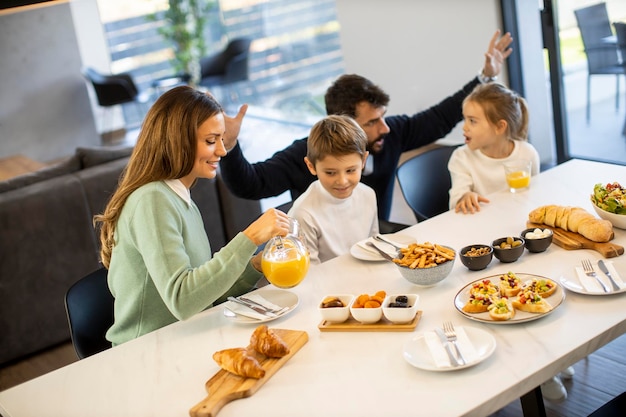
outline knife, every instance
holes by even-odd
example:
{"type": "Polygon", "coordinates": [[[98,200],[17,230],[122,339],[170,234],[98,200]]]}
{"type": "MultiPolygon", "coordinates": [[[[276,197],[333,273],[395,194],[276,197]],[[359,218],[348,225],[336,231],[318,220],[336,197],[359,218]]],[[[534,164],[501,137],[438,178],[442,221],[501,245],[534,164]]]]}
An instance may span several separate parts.
{"type": "Polygon", "coordinates": [[[609,272],[603,260],[598,260],[598,265],[600,269],[610,280],[613,286],[614,291],[618,291],[622,288],[618,285],[609,272]]]}
{"type": "Polygon", "coordinates": [[[266,310],[265,309],[231,296],[230,296],[226,299],[230,301],[246,307],[258,313],[268,317],[277,317],[277,315],[276,314],[266,310]]]}
{"type": "Polygon", "coordinates": [[[445,336],[443,331],[439,328],[434,328],[435,332],[439,338],[443,345],[448,356],[449,357],[451,366],[458,366],[459,362],[452,352],[451,348],[450,347],[450,343],[445,336]]]}
{"type": "Polygon", "coordinates": [[[393,262],[393,258],[387,253],[375,245],[371,242],[367,241],[369,242],[366,242],[366,245],[372,247],[377,251],[378,251],[381,256],[387,260],[393,262]]]}

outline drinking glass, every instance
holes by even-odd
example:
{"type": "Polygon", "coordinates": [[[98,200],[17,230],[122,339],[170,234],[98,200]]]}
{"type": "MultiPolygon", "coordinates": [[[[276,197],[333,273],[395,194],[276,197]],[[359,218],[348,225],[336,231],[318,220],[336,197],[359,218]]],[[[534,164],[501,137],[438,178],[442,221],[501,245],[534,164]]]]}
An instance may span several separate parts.
{"type": "Polygon", "coordinates": [[[504,164],[505,177],[511,193],[519,192],[525,190],[529,187],[531,174],[532,162],[527,160],[520,160],[518,161],[509,162],[504,164]]]}

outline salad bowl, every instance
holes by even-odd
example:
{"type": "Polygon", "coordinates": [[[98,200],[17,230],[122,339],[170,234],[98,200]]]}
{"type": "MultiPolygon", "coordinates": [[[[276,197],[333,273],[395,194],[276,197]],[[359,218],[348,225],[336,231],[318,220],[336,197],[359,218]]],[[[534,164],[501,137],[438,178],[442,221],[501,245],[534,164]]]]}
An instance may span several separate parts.
{"type": "Polygon", "coordinates": [[[605,184],[595,184],[594,191],[591,197],[593,207],[599,217],[612,223],[615,228],[626,229],[626,190],[617,182],[605,184]]]}

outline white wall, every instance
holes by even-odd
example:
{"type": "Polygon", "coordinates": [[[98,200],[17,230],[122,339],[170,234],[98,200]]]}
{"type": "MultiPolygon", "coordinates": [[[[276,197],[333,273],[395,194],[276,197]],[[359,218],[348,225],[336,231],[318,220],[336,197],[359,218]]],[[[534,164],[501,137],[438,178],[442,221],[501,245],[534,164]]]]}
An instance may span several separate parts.
{"type": "MultiPolygon", "coordinates": [[[[336,0],[338,17],[341,27],[341,42],[347,73],[357,73],[370,79],[384,89],[391,97],[388,114],[412,114],[437,103],[460,88],[477,74],[484,62],[484,53],[495,30],[502,28],[500,0],[384,0],[336,0]]],[[[525,82],[531,115],[530,135],[532,144],[537,147],[543,163],[553,160],[553,136],[548,107],[548,94],[543,69],[543,57],[538,12],[538,1],[518,0],[519,14],[523,20],[522,29],[526,31],[523,40],[514,40],[513,47],[521,50],[524,60],[525,82]]],[[[414,218],[396,186],[391,220],[406,223],[414,218]]],[[[462,127],[460,123],[447,137],[438,142],[444,144],[463,143],[462,127]]],[[[500,78],[506,85],[508,81],[506,70],[500,78]]]]}
{"type": "MultiPolygon", "coordinates": [[[[495,0],[411,0],[337,0],[337,11],[341,28],[341,41],[347,73],[357,73],[370,79],[384,89],[391,97],[388,114],[411,114],[429,107],[455,92],[477,75],[484,62],[484,53],[495,30],[501,27],[499,1],[495,0]]],[[[448,137],[449,141],[458,143],[463,140],[459,125],[448,137]]]]}
{"type": "Polygon", "coordinates": [[[46,162],[73,154],[76,146],[98,145],[100,140],[95,128],[85,82],[80,73],[81,62],[69,3],[62,1],[57,1],[34,6],[27,6],[0,12],[0,122],[0,158],[15,154],[23,154],[33,159],[46,162]]]}

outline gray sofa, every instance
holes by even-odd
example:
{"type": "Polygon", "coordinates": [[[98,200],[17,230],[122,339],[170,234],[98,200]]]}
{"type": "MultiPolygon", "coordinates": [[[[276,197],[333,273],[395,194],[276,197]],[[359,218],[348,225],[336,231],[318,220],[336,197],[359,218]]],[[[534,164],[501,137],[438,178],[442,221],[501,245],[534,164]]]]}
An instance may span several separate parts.
{"type": "MultiPolygon", "coordinates": [[[[117,184],[119,177],[127,162],[132,148],[105,148],[78,148],[72,157],[63,162],[36,172],[0,182],[0,340],[0,365],[70,340],[69,331],[64,306],[64,297],[68,288],[80,278],[99,268],[99,240],[95,232],[92,221],[94,215],[102,212],[117,184]]],[[[216,251],[261,214],[260,202],[235,198],[226,188],[219,176],[213,180],[199,180],[192,190],[192,197],[202,212],[205,226],[213,251],[216,251]]]]}

